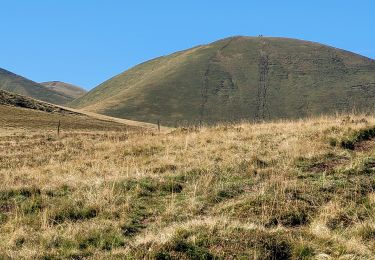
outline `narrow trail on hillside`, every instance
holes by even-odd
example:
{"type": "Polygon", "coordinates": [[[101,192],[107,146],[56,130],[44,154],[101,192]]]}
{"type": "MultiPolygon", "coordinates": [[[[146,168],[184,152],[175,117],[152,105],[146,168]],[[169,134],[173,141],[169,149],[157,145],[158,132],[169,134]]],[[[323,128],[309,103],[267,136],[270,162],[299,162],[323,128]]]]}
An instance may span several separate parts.
{"type": "Polygon", "coordinates": [[[261,44],[262,44],[262,47],[260,51],[260,56],[258,65],[259,73],[259,81],[257,97],[256,114],[256,119],[259,120],[263,120],[267,117],[269,117],[269,113],[267,103],[268,80],[269,66],[269,58],[267,52],[267,44],[265,40],[263,40],[261,44]]]}
{"type": "MultiPolygon", "coordinates": [[[[205,73],[204,72],[202,91],[202,101],[200,111],[200,121],[203,121],[204,113],[206,108],[207,100],[208,102],[209,82],[209,77],[212,67],[216,60],[216,58],[220,56],[222,51],[226,49],[236,38],[231,38],[228,42],[212,55],[208,61],[208,64],[205,73]]],[[[232,85],[234,85],[233,79],[230,79],[232,85]]],[[[221,85],[224,85],[224,81],[222,81],[221,85]]]]}

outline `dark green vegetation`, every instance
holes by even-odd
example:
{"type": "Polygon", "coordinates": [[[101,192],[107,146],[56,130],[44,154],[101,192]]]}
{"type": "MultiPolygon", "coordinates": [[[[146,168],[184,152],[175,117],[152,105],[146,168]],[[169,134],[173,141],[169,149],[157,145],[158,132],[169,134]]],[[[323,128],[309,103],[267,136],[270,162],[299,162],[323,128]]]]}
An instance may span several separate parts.
{"type": "Polygon", "coordinates": [[[0,89],[12,92],[26,96],[45,101],[51,103],[61,105],[65,104],[73,100],[72,97],[59,91],[56,91],[43,85],[37,83],[25,78],[8,71],[0,68],[0,89]]]}
{"type": "Polygon", "coordinates": [[[66,109],[65,109],[56,105],[51,104],[31,98],[3,90],[0,90],[0,105],[3,105],[15,107],[25,108],[42,111],[46,112],[50,112],[73,114],[79,114],[66,109]]]}
{"type": "Polygon", "coordinates": [[[375,128],[374,127],[363,129],[359,131],[354,131],[354,133],[353,133],[344,140],[341,141],[341,146],[348,149],[353,150],[356,148],[356,144],[357,146],[362,143],[361,142],[373,139],[374,137],[375,139],[375,128]]]}
{"type": "Polygon", "coordinates": [[[68,97],[70,97],[71,101],[77,98],[82,96],[87,93],[87,91],[79,87],[75,86],[74,85],[58,81],[50,81],[52,82],[47,82],[39,83],[42,85],[47,87],[52,90],[68,97]]]}
{"type": "Polygon", "coordinates": [[[249,37],[234,37],[179,52],[143,63],[105,82],[84,96],[72,102],[72,106],[113,116],[148,122],[155,122],[160,119],[162,124],[169,125],[188,123],[213,123],[223,121],[254,120],[264,120],[284,118],[295,118],[355,110],[364,112],[373,111],[375,98],[375,61],[371,59],[338,49],[311,42],[283,38],[249,37]]]}

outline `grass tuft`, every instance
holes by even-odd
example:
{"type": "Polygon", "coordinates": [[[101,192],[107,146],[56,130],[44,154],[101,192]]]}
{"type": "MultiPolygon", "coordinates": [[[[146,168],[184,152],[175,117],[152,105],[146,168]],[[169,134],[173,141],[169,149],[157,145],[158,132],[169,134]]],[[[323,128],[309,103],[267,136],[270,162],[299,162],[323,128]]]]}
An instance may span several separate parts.
{"type": "Polygon", "coordinates": [[[372,128],[359,129],[361,130],[356,131],[349,136],[345,138],[345,139],[341,141],[341,147],[346,149],[353,150],[355,149],[356,144],[357,144],[363,141],[369,140],[375,137],[375,128],[371,127],[372,128]]]}

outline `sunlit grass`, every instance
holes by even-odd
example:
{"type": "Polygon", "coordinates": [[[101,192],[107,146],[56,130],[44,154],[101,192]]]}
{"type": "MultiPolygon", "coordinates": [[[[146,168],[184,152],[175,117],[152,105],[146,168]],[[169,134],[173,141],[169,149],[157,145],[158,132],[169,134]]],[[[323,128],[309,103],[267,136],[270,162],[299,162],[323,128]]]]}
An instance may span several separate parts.
{"type": "Polygon", "coordinates": [[[82,257],[103,258],[137,258],[180,259],[241,258],[282,259],[289,258],[302,259],[320,256],[371,258],[375,249],[374,212],[375,208],[374,143],[370,140],[356,140],[352,150],[341,146],[341,142],[375,126],[375,118],[359,116],[338,116],[302,120],[252,124],[248,123],[220,125],[207,128],[177,129],[168,133],[79,131],[63,132],[60,138],[27,130],[3,131],[0,136],[0,258],[78,258],[82,257]]]}

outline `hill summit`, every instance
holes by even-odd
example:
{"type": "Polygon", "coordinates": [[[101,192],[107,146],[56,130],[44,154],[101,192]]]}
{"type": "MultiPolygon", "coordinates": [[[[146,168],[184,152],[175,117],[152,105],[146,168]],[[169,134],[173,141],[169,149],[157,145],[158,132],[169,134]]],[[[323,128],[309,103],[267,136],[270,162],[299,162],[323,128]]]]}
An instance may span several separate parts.
{"type": "Polygon", "coordinates": [[[195,122],[214,123],[225,121],[254,120],[265,120],[285,118],[296,118],[315,115],[356,110],[363,112],[372,110],[375,99],[375,61],[371,59],[346,51],[313,42],[284,38],[262,37],[231,37],[206,45],[202,45],[143,63],[103,83],[82,97],[72,102],[72,106],[112,116],[150,122],[161,120],[163,124],[174,125],[181,121],[191,123],[195,122]]]}

